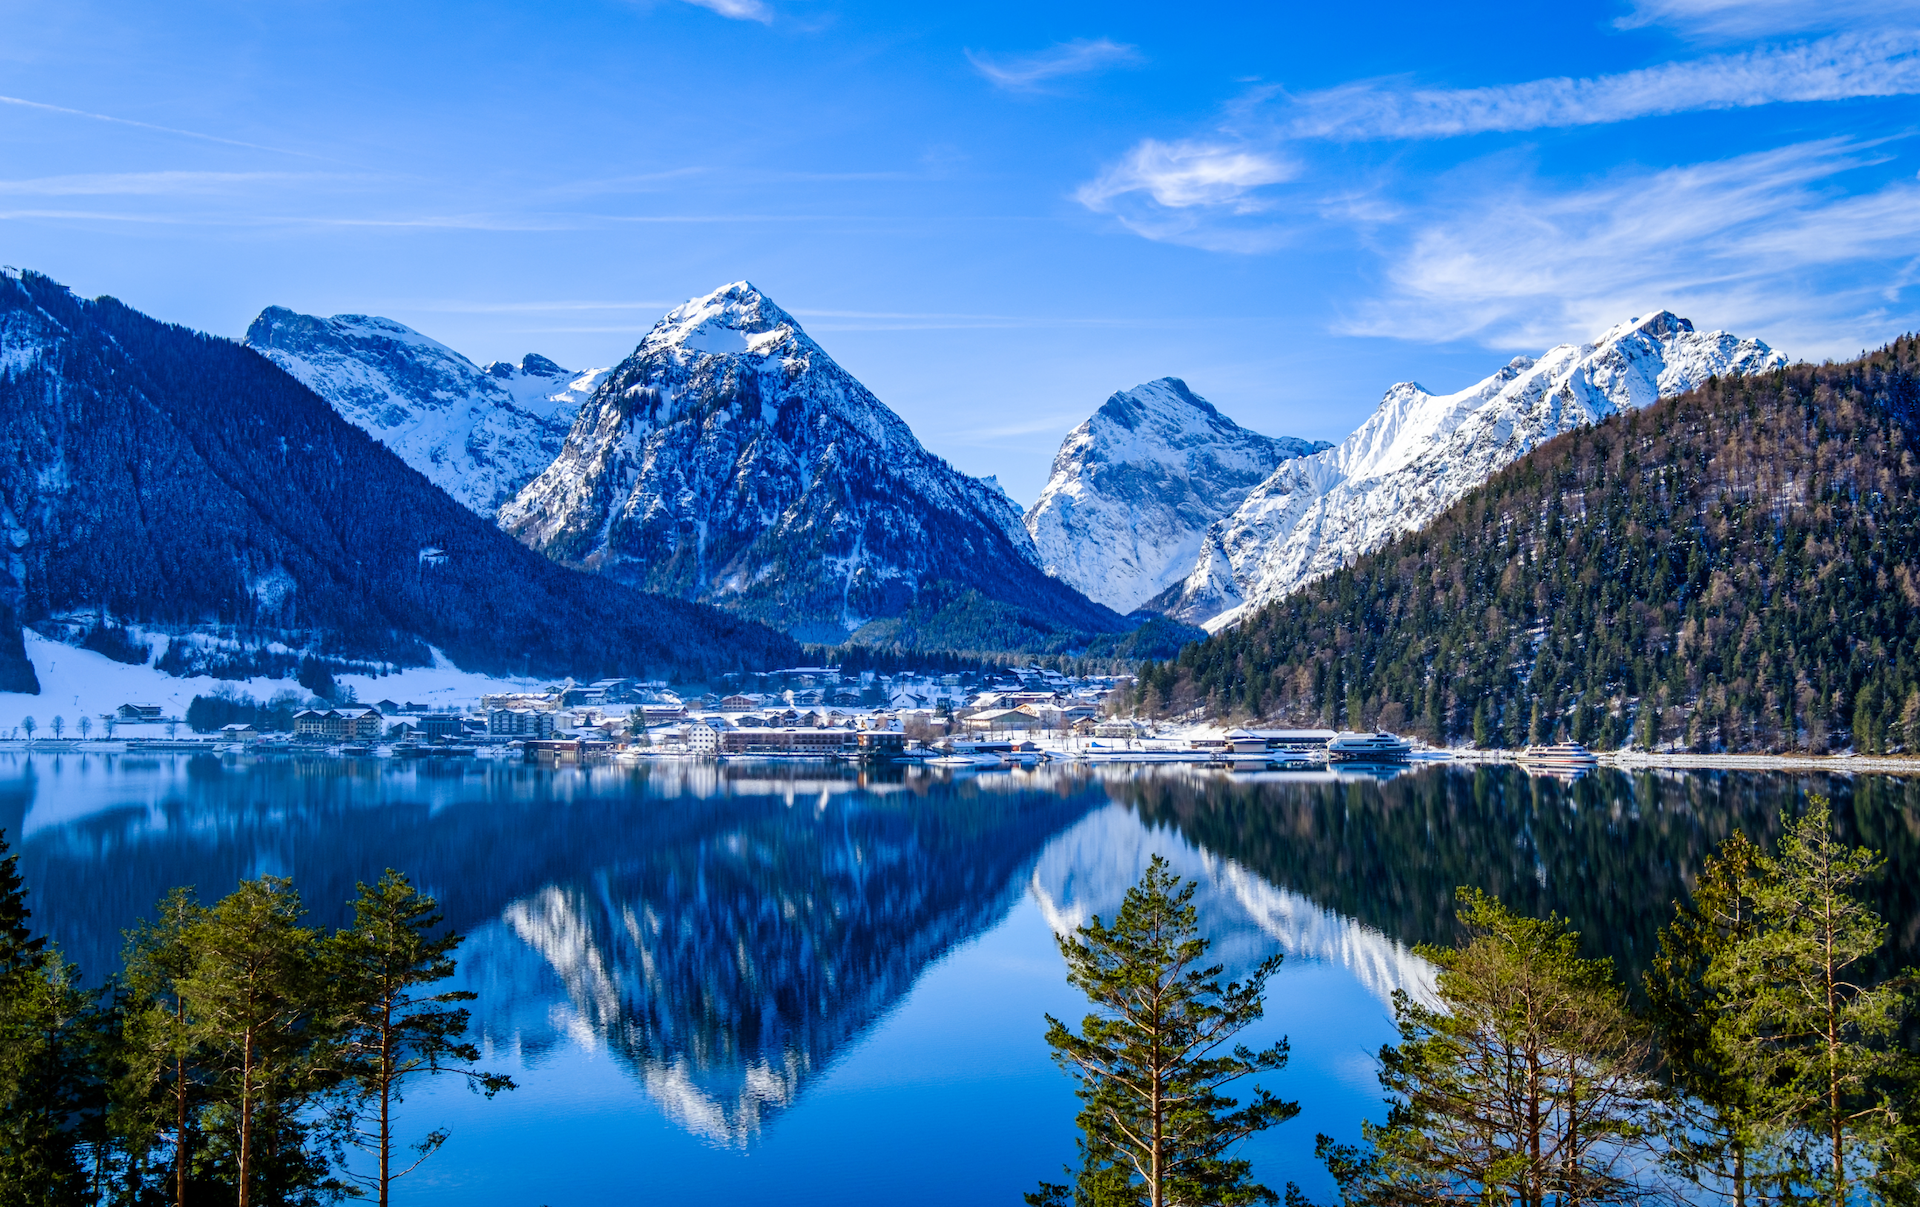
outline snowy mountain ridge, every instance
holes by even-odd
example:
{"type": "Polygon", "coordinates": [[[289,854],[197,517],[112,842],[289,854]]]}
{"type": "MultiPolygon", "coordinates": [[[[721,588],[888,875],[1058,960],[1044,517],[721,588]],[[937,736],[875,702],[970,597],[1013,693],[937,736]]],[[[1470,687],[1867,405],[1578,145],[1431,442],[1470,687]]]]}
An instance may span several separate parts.
{"type": "Polygon", "coordinates": [[[500,505],[554,460],[580,407],[610,370],[569,371],[538,354],[528,354],[519,365],[495,361],[481,368],[460,353],[395,320],[365,315],[307,316],[278,306],[265,308],[249,327],[245,341],[333,405],[343,418],[367,431],[471,510],[491,519],[500,505]]]}
{"type": "Polygon", "coordinates": [[[1457,393],[1436,396],[1411,381],[1390,387],[1376,411],[1340,446],[1284,463],[1207,532],[1184,580],[1154,600],[1154,607],[1214,632],[1236,623],[1247,610],[1272,602],[1435,518],[1441,511],[1542,442],[1615,413],[1682,393],[1717,375],[1752,373],[1784,365],[1786,358],[1763,343],[1717,331],[1701,334],[1685,318],[1663,311],[1619,324],[1589,344],[1556,346],[1537,359],[1516,357],[1493,375],[1457,393]]]}
{"type": "Polygon", "coordinates": [[[827,355],[789,314],[744,280],[678,306],[662,318],[582,408],[556,459],[499,512],[503,528],[559,561],[669,594],[726,606],[812,640],[840,641],[870,620],[897,615],[912,604],[924,583],[949,579],[993,599],[1072,625],[1112,629],[1119,619],[1044,574],[1018,509],[996,483],[967,476],[921,446],[908,425],[827,355]]]}
{"type": "Polygon", "coordinates": [[[1057,453],[1049,480],[1024,520],[1046,570],[1095,600],[1121,613],[1133,611],[1186,576],[1210,526],[1227,515],[1284,461],[1331,447],[1327,443],[1264,436],[1237,425],[1179,379],[1168,376],[1112,395],[1094,414],[1068,434],[1057,453]]]}

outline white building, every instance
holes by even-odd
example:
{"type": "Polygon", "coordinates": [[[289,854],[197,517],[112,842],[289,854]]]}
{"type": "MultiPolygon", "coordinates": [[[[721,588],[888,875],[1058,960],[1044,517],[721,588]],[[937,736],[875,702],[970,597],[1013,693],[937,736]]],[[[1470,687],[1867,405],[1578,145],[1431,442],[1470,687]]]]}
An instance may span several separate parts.
{"type": "Polygon", "coordinates": [[[695,720],[686,728],[686,740],[688,748],[692,753],[703,755],[714,755],[718,753],[720,742],[720,733],[715,727],[702,720],[695,720]]]}

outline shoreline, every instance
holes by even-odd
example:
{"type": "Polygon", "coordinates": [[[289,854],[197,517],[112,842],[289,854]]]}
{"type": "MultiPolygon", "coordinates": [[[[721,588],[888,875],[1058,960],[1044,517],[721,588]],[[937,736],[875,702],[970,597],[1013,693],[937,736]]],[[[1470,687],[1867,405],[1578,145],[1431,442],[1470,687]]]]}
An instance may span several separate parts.
{"type": "MultiPolygon", "coordinates": [[[[1809,755],[1619,751],[1595,752],[1598,765],[1626,771],[1654,770],[1817,771],[1840,774],[1870,774],[1920,777],[1920,757],[1897,755],[1809,755]]],[[[32,741],[0,738],[0,751],[30,755],[182,753],[331,756],[337,753],[326,746],[277,744],[256,748],[242,748],[205,736],[168,739],[43,738],[32,741]]],[[[1055,763],[1200,765],[1220,762],[1220,755],[1208,752],[1163,749],[1107,750],[1096,753],[1055,749],[1039,743],[1055,763]]],[[[1525,765],[1521,751],[1417,747],[1405,765],[1410,769],[1433,763],[1525,765]]],[[[678,751],[632,750],[620,752],[627,759],[695,757],[678,751]]],[[[1226,762],[1250,765],[1260,760],[1247,756],[1226,762]]],[[[1316,761],[1310,767],[1326,770],[1328,763],[1316,761]]],[[[747,762],[774,757],[749,755],[747,762]]],[[[816,760],[824,756],[799,756],[816,760]]]]}
{"type": "MultiPolygon", "coordinates": [[[[1612,751],[1594,751],[1600,765],[1623,769],[1811,770],[1847,774],[1883,774],[1920,776],[1920,758],[1897,755],[1815,755],[1612,751]]],[[[1452,761],[1466,763],[1522,763],[1521,751],[1495,750],[1454,750],[1445,752],[1452,761]]]]}

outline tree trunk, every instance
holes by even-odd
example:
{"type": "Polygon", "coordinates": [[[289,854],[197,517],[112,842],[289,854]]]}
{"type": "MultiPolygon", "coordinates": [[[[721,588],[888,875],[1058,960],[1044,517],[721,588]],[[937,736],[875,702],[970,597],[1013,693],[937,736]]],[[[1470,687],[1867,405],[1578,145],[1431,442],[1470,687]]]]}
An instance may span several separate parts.
{"type": "Polygon", "coordinates": [[[1544,1197],[1541,1184],[1541,1104],[1540,1073],[1537,1053],[1529,1051],[1527,1055],[1527,1086],[1526,1093],[1529,1160],[1521,1189],[1522,1207],[1541,1207],[1544,1197]]]}
{"type": "Polygon", "coordinates": [[[188,1157],[187,1106],[187,1090],[184,1072],[184,1058],[176,1058],[176,1069],[175,1103],[176,1111],[175,1192],[175,1207],[185,1207],[188,1157]]]}
{"type": "Polygon", "coordinates": [[[1830,895],[1826,902],[1823,939],[1826,959],[1823,969],[1826,997],[1826,1027],[1829,1107],[1833,1173],[1833,1202],[1836,1207],[1843,1207],[1846,1202],[1839,1071],[1837,1058],[1839,1053],[1837,983],[1838,971],[1835,966],[1833,904],[1830,895]]]}
{"type": "Polygon", "coordinates": [[[380,1040],[381,1045],[379,1127],[379,1207],[388,1207],[389,1199],[391,1143],[391,1126],[390,1107],[394,1077],[391,1008],[389,1003],[383,1010],[380,1040]]]}
{"type": "Polygon", "coordinates": [[[240,1139],[238,1157],[238,1184],[237,1199],[238,1207],[248,1207],[249,1201],[250,1150],[252,1115],[253,1035],[250,1028],[243,1037],[242,1092],[241,1096],[240,1139]]]}
{"type": "Polygon", "coordinates": [[[1151,1207],[1165,1207],[1164,1174],[1163,1156],[1164,1141],[1163,1067],[1159,1046],[1159,1006],[1156,995],[1154,1019],[1155,1033],[1153,1048],[1153,1066],[1150,1072],[1152,1126],[1150,1162],[1151,1171],[1150,1200],[1151,1207]]]}

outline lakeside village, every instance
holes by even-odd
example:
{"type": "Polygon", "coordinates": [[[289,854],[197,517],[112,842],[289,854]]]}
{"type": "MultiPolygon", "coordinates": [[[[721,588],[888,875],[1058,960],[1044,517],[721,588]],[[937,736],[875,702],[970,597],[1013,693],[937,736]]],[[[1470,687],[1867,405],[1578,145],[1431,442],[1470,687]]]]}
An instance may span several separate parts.
{"type": "Polygon", "coordinates": [[[361,704],[350,687],[333,691],[334,700],[287,690],[262,704],[235,687],[196,697],[181,717],[151,703],[125,702],[109,713],[37,724],[30,715],[0,734],[0,747],[44,753],[133,751],[399,759],[470,757],[553,764],[642,759],[767,760],[911,764],[982,769],[1054,762],[1191,764],[1237,771],[1300,771],[1339,763],[1345,771],[1388,776],[1416,761],[1513,762],[1555,778],[1578,778],[1603,763],[1622,767],[1819,768],[1920,775],[1920,761],[1846,751],[1822,756],[1697,754],[1675,748],[1594,753],[1573,742],[1517,750],[1431,747],[1393,733],[1229,727],[1201,720],[1143,720],[1125,705],[1135,681],[1128,675],[1074,676],[1035,665],[956,672],[844,672],[836,667],[799,667],[728,675],[700,695],[665,682],[628,679],[517,685],[461,701],[436,687],[433,705],[387,699],[361,704]]]}
{"type": "Polygon", "coordinates": [[[395,758],[481,757],[559,763],[607,759],[797,759],[990,767],[1064,760],[1096,762],[1180,762],[1255,768],[1326,762],[1404,762],[1416,745],[1391,734],[1338,734],[1330,730],[1249,730],[1143,721],[1117,715],[1109,702],[1125,699],[1133,681],[1127,676],[1071,676],[1055,670],[1026,666],[954,673],[844,673],[835,667],[803,667],[730,675],[704,694],[683,696],[663,681],[615,679],[495,692],[456,704],[390,700],[335,702],[286,693],[267,706],[243,696],[196,697],[185,717],[166,716],[160,706],[130,701],[105,716],[37,726],[25,719],[24,744],[43,753],[71,750],[152,750],[395,758]]]}

